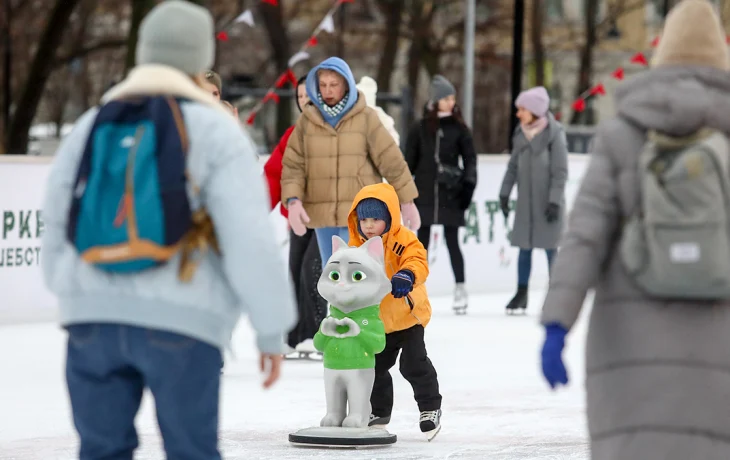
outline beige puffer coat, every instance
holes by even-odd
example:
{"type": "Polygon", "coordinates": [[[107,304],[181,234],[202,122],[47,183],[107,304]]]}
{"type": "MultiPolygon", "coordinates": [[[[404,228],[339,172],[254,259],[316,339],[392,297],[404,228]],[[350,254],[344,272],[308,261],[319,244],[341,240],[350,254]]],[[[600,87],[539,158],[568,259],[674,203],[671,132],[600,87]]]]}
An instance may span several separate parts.
{"type": "Polygon", "coordinates": [[[325,122],[317,107],[308,103],[296,124],[287,146],[283,159],[282,186],[282,204],[291,198],[300,198],[310,219],[309,228],[346,227],[348,214],[354,198],[362,187],[381,182],[384,177],[395,189],[401,203],[411,202],[419,195],[402,153],[380,120],[375,110],[367,106],[364,95],[360,92],[357,102],[334,128],[325,122]]]}

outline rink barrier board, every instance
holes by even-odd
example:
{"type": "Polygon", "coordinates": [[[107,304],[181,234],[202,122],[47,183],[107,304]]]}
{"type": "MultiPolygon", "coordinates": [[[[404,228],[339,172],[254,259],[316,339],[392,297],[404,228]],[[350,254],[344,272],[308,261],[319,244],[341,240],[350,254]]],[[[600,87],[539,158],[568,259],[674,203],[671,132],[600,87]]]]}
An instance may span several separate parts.
{"type": "MultiPolygon", "coordinates": [[[[3,294],[0,304],[0,323],[17,323],[43,321],[55,318],[57,304],[53,295],[45,288],[42,278],[40,264],[43,223],[41,208],[52,157],[14,156],[0,156],[0,183],[3,190],[0,194],[0,211],[2,215],[2,240],[0,244],[0,288],[3,294]]],[[[517,249],[510,246],[507,238],[513,215],[506,223],[499,208],[498,193],[509,155],[480,155],[478,162],[478,183],[472,204],[466,215],[467,226],[460,230],[460,239],[465,260],[467,287],[470,294],[505,292],[515,290],[517,249]]],[[[454,281],[446,248],[440,227],[434,225],[429,254],[430,270],[427,286],[430,296],[452,295],[454,281]]],[[[570,208],[585,170],[589,156],[572,153],[569,157],[569,177],[566,187],[566,199],[570,208]]],[[[288,236],[287,221],[279,214],[278,207],[270,216],[281,251],[282,259],[286,260],[288,252],[288,236]]],[[[544,286],[547,280],[547,267],[545,255],[535,250],[531,286],[544,286]]],[[[259,162],[262,170],[267,157],[260,157],[259,162]]],[[[512,199],[516,199],[516,188],[512,193],[512,199]]]]}

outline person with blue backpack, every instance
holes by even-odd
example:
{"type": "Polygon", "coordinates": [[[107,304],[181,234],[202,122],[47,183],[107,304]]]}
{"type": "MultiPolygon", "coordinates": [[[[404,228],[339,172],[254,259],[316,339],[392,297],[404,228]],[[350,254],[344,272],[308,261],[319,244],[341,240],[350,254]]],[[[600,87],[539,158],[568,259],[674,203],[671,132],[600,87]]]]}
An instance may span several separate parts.
{"type": "Polygon", "coordinates": [[[155,399],[157,417],[168,459],[220,460],[218,443],[221,352],[230,345],[233,330],[241,314],[247,312],[257,337],[260,371],[267,373],[263,386],[269,388],[279,377],[284,336],[296,323],[296,310],[285,267],[268,218],[266,191],[259,175],[254,145],[237,122],[214,97],[200,87],[204,71],[213,64],[215,47],[213,19],[207,10],[186,1],[168,0],[155,7],[141,23],[136,53],[137,65],[124,80],[106,93],[100,106],[85,113],[59,147],[49,178],[43,210],[45,228],[42,244],[42,269],[46,284],[59,300],[61,325],[68,331],[66,377],[74,423],[80,438],[79,459],[131,459],[139,441],[133,423],[146,387],[155,399]]]}

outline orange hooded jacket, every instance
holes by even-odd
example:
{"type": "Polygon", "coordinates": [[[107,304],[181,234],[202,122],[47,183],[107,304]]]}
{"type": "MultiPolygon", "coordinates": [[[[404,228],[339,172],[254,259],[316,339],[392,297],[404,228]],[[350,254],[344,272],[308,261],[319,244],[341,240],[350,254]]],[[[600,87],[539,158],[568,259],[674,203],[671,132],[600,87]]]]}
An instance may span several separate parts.
{"type": "Polygon", "coordinates": [[[380,316],[385,326],[386,333],[404,330],[419,324],[425,327],[431,319],[431,308],[425,285],[426,279],[429,273],[427,251],[414,233],[401,225],[400,205],[396,191],[391,185],[384,183],[365,186],[359,191],[354,200],[348,216],[349,246],[361,246],[366,240],[358,231],[359,223],[356,208],[360,201],[367,198],[375,198],[385,203],[391,215],[391,227],[382,237],[385,249],[385,267],[387,276],[391,278],[397,271],[405,269],[411,271],[415,277],[413,290],[406,298],[396,299],[389,293],[382,301],[380,307],[380,316]]]}

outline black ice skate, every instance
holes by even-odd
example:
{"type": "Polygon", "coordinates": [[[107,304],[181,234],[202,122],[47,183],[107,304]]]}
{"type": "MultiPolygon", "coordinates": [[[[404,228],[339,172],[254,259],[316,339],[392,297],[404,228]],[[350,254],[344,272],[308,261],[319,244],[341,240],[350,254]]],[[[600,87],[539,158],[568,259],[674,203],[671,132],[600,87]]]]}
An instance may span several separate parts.
{"type": "Polygon", "coordinates": [[[422,411],[420,414],[420,427],[421,431],[425,434],[429,442],[438,434],[441,428],[440,420],[442,413],[441,409],[433,411],[422,411]]]}
{"type": "Polygon", "coordinates": [[[511,300],[506,307],[506,312],[508,315],[521,314],[526,314],[526,310],[527,306],[528,298],[527,286],[518,286],[517,292],[511,300]]]}
{"type": "Polygon", "coordinates": [[[377,416],[373,414],[370,414],[368,426],[373,427],[380,428],[384,428],[390,421],[391,417],[389,416],[382,416],[384,417],[377,416]]]}

